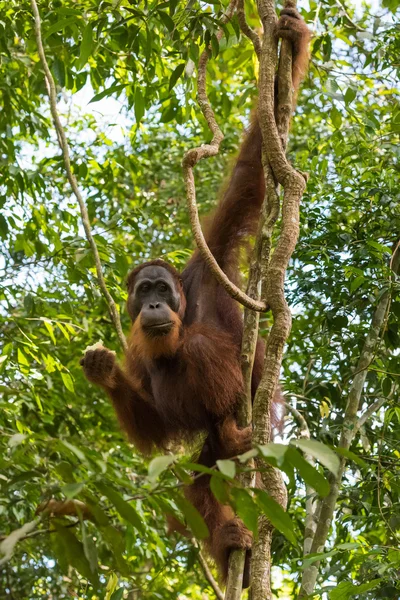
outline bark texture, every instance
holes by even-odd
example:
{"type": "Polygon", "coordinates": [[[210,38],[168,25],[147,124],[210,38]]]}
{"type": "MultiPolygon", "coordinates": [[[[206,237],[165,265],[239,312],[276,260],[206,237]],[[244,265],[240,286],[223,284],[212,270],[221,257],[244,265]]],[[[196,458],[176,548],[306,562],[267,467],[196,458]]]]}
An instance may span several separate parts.
{"type": "MultiPolygon", "coordinates": [[[[284,282],[287,265],[297,241],[299,229],[299,203],[305,187],[305,178],[291,167],[285,156],[290,120],[293,105],[292,88],[292,65],[290,44],[282,42],[278,73],[279,97],[274,100],[274,85],[277,62],[277,44],[274,32],[277,19],[274,2],[270,0],[260,0],[257,4],[263,27],[263,38],[261,47],[258,38],[246,23],[243,4],[239,0],[238,7],[239,22],[243,33],[251,39],[260,62],[259,99],[259,120],[262,130],[264,144],[263,153],[266,193],[250,273],[248,293],[253,296],[260,293],[272,310],[274,322],[267,341],[264,372],[255,398],[252,418],[254,444],[266,444],[271,440],[271,407],[279,378],[284,346],[291,329],[291,315],[284,296],[284,282]],[[278,183],[284,187],[281,230],[277,245],[271,257],[272,236],[280,210],[278,183]]],[[[252,600],[268,600],[272,597],[270,584],[271,566],[270,548],[273,528],[266,518],[259,518],[259,538],[253,543],[251,584],[252,600]]],[[[242,365],[246,394],[241,415],[243,426],[250,422],[251,406],[251,395],[249,398],[249,382],[258,330],[258,318],[245,310],[245,324],[242,351],[242,365]]],[[[286,490],[280,472],[271,467],[265,470],[265,464],[256,460],[256,466],[264,468],[263,483],[269,494],[286,509],[287,500],[286,490]]],[[[226,596],[226,600],[238,600],[241,592],[230,582],[237,581],[237,571],[240,567],[240,550],[232,553],[226,596]]]]}
{"type": "MultiPolygon", "coordinates": [[[[297,241],[299,230],[299,205],[305,186],[305,178],[294,170],[287,160],[285,154],[292,104],[292,94],[290,49],[282,43],[282,56],[278,77],[278,86],[281,90],[275,117],[274,84],[277,61],[277,44],[274,33],[277,18],[274,3],[270,0],[259,0],[257,4],[259,13],[263,26],[263,40],[260,59],[259,104],[259,119],[264,140],[263,159],[267,186],[271,184],[270,172],[274,180],[283,186],[282,216],[280,233],[275,249],[270,258],[264,283],[265,298],[272,311],[273,323],[267,342],[263,376],[256,394],[253,411],[253,435],[255,444],[265,444],[270,441],[271,429],[271,407],[280,374],[284,345],[291,329],[291,314],[284,295],[284,282],[287,266],[297,241]]],[[[272,596],[270,584],[271,559],[270,552],[272,526],[264,517],[259,522],[259,540],[254,544],[252,559],[252,600],[269,600],[272,596]]],[[[268,493],[286,509],[287,496],[280,472],[272,467],[263,472],[263,483],[268,493]]],[[[277,202],[273,201],[265,218],[265,233],[267,244],[271,242],[273,228],[278,215],[277,202]]],[[[263,466],[258,459],[255,466],[263,466]]]]}

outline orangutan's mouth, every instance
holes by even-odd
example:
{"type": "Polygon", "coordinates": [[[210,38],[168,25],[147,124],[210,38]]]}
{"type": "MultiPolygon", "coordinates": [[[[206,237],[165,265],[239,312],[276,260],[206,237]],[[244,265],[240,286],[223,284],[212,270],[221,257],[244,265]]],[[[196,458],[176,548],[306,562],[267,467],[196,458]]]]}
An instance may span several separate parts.
{"type": "Polygon", "coordinates": [[[172,328],[174,324],[172,321],[167,321],[169,322],[155,324],[150,326],[147,326],[144,328],[147,334],[151,336],[156,336],[165,335],[169,333],[172,328]]]}

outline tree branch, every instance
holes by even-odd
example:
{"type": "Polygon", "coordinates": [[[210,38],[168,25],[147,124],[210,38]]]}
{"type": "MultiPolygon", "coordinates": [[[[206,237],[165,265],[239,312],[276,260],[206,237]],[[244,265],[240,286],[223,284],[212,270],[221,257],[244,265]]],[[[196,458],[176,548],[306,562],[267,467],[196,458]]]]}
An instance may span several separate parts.
{"type": "MultiPolygon", "coordinates": [[[[284,342],[290,330],[290,312],[284,299],[283,282],[287,265],[297,240],[299,215],[298,206],[305,184],[304,180],[287,162],[284,152],[286,147],[292,107],[292,68],[290,43],[283,43],[281,48],[282,56],[278,71],[278,78],[281,92],[277,100],[277,127],[275,117],[274,83],[277,59],[277,46],[274,34],[276,18],[274,2],[268,1],[258,2],[259,15],[263,23],[264,31],[262,49],[259,40],[246,23],[243,2],[239,2],[238,9],[239,21],[242,32],[252,40],[257,55],[260,59],[259,104],[259,120],[263,135],[263,160],[266,194],[260,218],[260,226],[254,253],[255,257],[251,265],[248,291],[253,295],[261,293],[262,298],[268,299],[271,292],[275,300],[274,325],[268,338],[264,373],[254,401],[253,414],[253,436],[255,443],[264,444],[269,442],[271,430],[270,411],[280,371],[284,342]],[[276,250],[270,259],[273,230],[279,214],[279,199],[276,181],[284,184],[283,225],[276,250]],[[275,136],[272,155],[268,150],[271,128],[275,136]],[[278,269],[282,279],[274,280],[278,269]]],[[[264,517],[259,519],[259,539],[253,543],[252,566],[252,596],[254,600],[271,598],[270,578],[272,526],[264,517]]],[[[239,416],[243,426],[248,423],[251,412],[251,376],[258,331],[258,316],[246,312],[242,350],[242,368],[245,387],[245,394],[239,416]]],[[[267,490],[282,506],[286,506],[286,491],[280,472],[272,468],[263,469],[263,482],[267,490]]],[[[231,557],[226,599],[238,600],[241,591],[237,583],[245,552],[235,551],[231,557]]]]}
{"type": "Polygon", "coordinates": [[[75,176],[72,171],[71,165],[69,148],[65,133],[57,109],[57,97],[55,83],[48,65],[42,41],[41,30],[41,23],[39,11],[35,0],[31,0],[31,5],[35,20],[35,32],[39,56],[45,75],[46,85],[48,92],[50,104],[50,108],[57,135],[58,142],[62,153],[67,177],[73,192],[78,202],[86,237],[93,253],[96,270],[99,286],[107,302],[110,314],[122,347],[126,352],[127,348],[127,343],[122,330],[119,314],[117,306],[107,288],[105,281],[99,254],[92,232],[87,208],[78,186],[75,176]]]}
{"type": "MultiPolygon", "coordinates": [[[[310,553],[313,540],[317,526],[316,517],[319,511],[319,503],[317,499],[315,490],[310,485],[306,484],[306,496],[305,505],[306,511],[305,526],[303,546],[303,555],[305,556],[310,553]]],[[[289,404],[290,403],[285,402],[285,407],[295,418],[299,422],[300,437],[304,439],[310,439],[310,431],[306,420],[300,412],[289,404]]],[[[305,453],[304,458],[313,466],[315,465],[315,461],[312,456],[305,453]]]]}
{"type": "MultiPolygon", "coordinates": [[[[247,292],[249,296],[258,299],[263,295],[265,288],[265,282],[270,256],[273,229],[279,214],[279,199],[276,185],[269,165],[265,165],[264,171],[265,189],[265,198],[260,213],[259,225],[250,265],[247,292]]],[[[244,323],[241,353],[241,367],[244,385],[244,392],[239,404],[238,417],[238,423],[242,428],[252,424],[252,373],[258,338],[259,322],[259,313],[245,307],[244,314],[244,323]]],[[[235,550],[230,557],[225,600],[240,600],[242,591],[243,576],[246,554],[245,550],[235,550]]],[[[255,53],[260,59],[261,49],[261,43],[257,34],[248,26],[245,15],[243,0],[239,0],[238,7],[238,19],[242,33],[252,41],[255,53]]],[[[256,470],[255,469],[240,475],[240,483],[245,488],[252,488],[256,486],[256,470]]],[[[254,467],[253,460],[250,466],[254,467]]]]}
{"type": "Polygon", "coordinates": [[[301,413],[287,402],[285,402],[284,405],[286,410],[292,414],[298,422],[299,426],[300,433],[300,437],[304,439],[310,439],[310,433],[308,425],[306,420],[301,413]]]}
{"type": "Polygon", "coordinates": [[[194,547],[198,549],[198,559],[204,574],[206,578],[213,590],[216,596],[217,600],[224,600],[224,595],[213,575],[208,565],[206,560],[202,554],[199,546],[195,538],[192,538],[191,541],[194,547]]]}
{"type": "Polygon", "coordinates": [[[6,537],[0,542],[0,566],[4,565],[12,558],[15,546],[17,545],[20,540],[26,539],[38,523],[39,519],[35,519],[26,523],[21,527],[13,531],[6,537]]]}
{"type": "Polygon", "coordinates": [[[240,27],[243,34],[250,39],[253,44],[257,57],[260,57],[261,51],[261,42],[259,37],[256,31],[255,31],[248,25],[245,14],[244,0],[238,0],[237,14],[240,27]]]}
{"type": "Polygon", "coordinates": [[[381,398],[377,400],[369,407],[366,410],[358,419],[355,425],[355,434],[361,429],[369,418],[375,413],[387,402],[388,398],[381,398]]]}
{"type": "MultiPolygon", "coordinates": [[[[243,379],[243,394],[239,401],[238,413],[237,417],[238,425],[244,428],[250,425],[252,421],[252,375],[258,337],[259,323],[259,313],[245,307],[241,353],[241,368],[243,379]]],[[[242,593],[246,551],[238,549],[230,553],[229,566],[225,597],[226,600],[240,600],[242,593]]],[[[250,265],[247,292],[250,296],[259,300],[261,288],[261,274],[262,222],[260,218],[260,227],[257,236],[250,265]]],[[[251,460],[249,464],[250,470],[241,474],[239,478],[240,483],[243,487],[248,489],[255,486],[256,472],[251,470],[255,463],[251,460]]]]}
{"type": "MultiPolygon", "coordinates": [[[[359,420],[357,415],[364,386],[370,365],[388,312],[391,298],[390,288],[383,293],[374,312],[369,330],[366,336],[356,369],[356,373],[350,386],[339,446],[340,448],[349,449],[358,429],[357,424],[359,420]]],[[[334,514],[342,480],[345,470],[346,462],[345,458],[341,456],[339,472],[336,476],[332,474],[329,476],[330,492],[328,496],[321,501],[321,511],[311,549],[312,553],[322,552],[326,543],[334,514]]],[[[302,580],[299,599],[312,595],[316,584],[319,568],[319,561],[304,569],[302,580]]],[[[396,244],[390,264],[392,271],[390,279],[393,280],[399,271],[400,261],[400,247],[396,244]]],[[[369,415],[369,408],[364,415],[369,415]]]]}
{"type": "MultiPolygon", "coordinates": [[[[263,312],[267,309],[266,303],[258,300],[254,300],[232,283],[221,268],[208,247],[200,224],[196,199],[196,192],[193,169],[200,160],[217,155],[224,136],[216,121],[214,113],[208,98],[206,87],[206,74],[210,51],[207,47],[200,56],[198,71],[198,88],[197,99],[202,112],[213,135],[211,142],[189,150],[183,158],[183,168],[187,199],[192,231],[201,256],[217,280],[229,294],[233,298],[246,307],[256,311],[263,312]]],[[[232,0],[223,21],[228,22],[233,14],[237,0],[232,0]]],[[[222,36],[221,30],[217,36],[220,40],[222,36]]]]}
{"type": "Polygon", "coordinates": [[[356,23],[354,21],[349,15],[345,7],[340,0],[335,0],[336,5],[340,8],[342,13],[346,18],[349,22],[350,24],[356,31],[363,32],[366,30],[360,26],[356,23]]]}
{"type": "MultiPolygon", "coordinates": [[[[264,445],[270,441],[271,429],[271,408],[279,378],[284,346],[291,329],[291,314],[285,298],[284,283],[287,266],[297,242],[299,230],[299,205],[305,186],[305,179],[288,162],[285,153],[290,118],[292,110],[292,76],[290,46],[282,43],[282,55],[278,76],[278,83],[281,87],[281,94],[278,98],[277,118],[275,114],[274,83],[277,61],[277,41],[275,36],[276,14],[274,0],[257,0],[258,11],[263,25],[263,40],[260,61],[259,98],[258,112],[263,138],[263,162],[267,186],[272,172],[275,180],[283,186],[284,190],[280,233],[275,249],[270,258],[265,279],[265,292],[264,297],[271,309],[274,321],[267,341],[263,375],[255,396],[253,411],[253,435],[254,443],[264,445]]],[[[259,519],[259,538],[253,545],[252,564],[252,600],[269,600],[272,596],[270,584],[272,525],[264,518],[259,519]]],[[[282,507],[286,508],[287,495],[280,471],[269,467],[262,474],[263,483],[267,491],[282,507]]],[[[266,223],[270,220],[267,230],[269,243],[271,243],[272,230],[278,215],[278,198],[270,209],[270,213],[265,216],[266,223]]],[[[260,462],[257,458],[256,465],[260,467],[260,462]]]]}

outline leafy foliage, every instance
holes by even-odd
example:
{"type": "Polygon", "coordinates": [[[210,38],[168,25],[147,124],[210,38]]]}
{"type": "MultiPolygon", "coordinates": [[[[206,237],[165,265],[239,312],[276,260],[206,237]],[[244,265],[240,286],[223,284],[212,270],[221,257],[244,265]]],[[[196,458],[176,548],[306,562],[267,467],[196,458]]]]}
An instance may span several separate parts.
{"type": "MultiPolygon", "coordinates": [[[[183,536],[166,534],[165,513],[187,523],[199,538],[207,534],[200,516],[182,497],[182,485],[198,474],[187,456],[159,457],[147,465],[121,435],[106,397],[83,379],[78,361],[86,346],[101,339],[118,352],[117,338],[96,283],[94,263],[83,232],[76,203],[67,184],[61,156],[50,119],[42,69],[38,60],[29,1],[0,2],[0,243],[1,247],[0,464],[0,536],[6,537],[37,517],[37,527],[15,546],[12,559],[1,566],[0,586],[8,598],[127,598],[198,599],[214,595],[196,560],[197,549],[183,536]],[[45,509],[53,501],[80,500],[90,513],[89,520],[79,507],[74,515],[45,509]]],[[[288,514],[281,513],[268,496],[240,489],[231,476],[247,464],[224,461],[212,473],[212,490],[223,502],[231,502],[248,527],[254,530],[256,515],[263,511],[274,523],[274,581],[276,598],[294,598],[301,574],[306,482],[322,496],[328,492],[326,467],[333,470],[336,456],[328,447],[336,447],[351,378],[375,307],[382,293],[390,287],[392,302],[379,346],[369,367],[362,410],[380,398],[386,399],[382,409],[365,423],[353,443],[327,551],[323,555],[319,593],[332,598],[392,599],[399,596],[400,407],[398,403],[400,294],[397,282],[390,281],[389,256],[400,231],[399,184],[400,102],[397,88],[400,46],[397,2],[385,0],[381,6],[310,0],[302,14],[313,27],[312,62],[292,125],[290,153],[297,167],[311,174],[302,208],[302,232],[286,285],[295,318],[282,373],[282,386],[290,403],[305,416],[315,445],[285,443],[297,435],[298,424],[288,412],[284,434],[285,442],[258,449],[267,462],[285,471],[290,501],[288,514]],[[315,455],[320,466],[310,467],[299,450],[315,455]]],[[[211,138],[196,105],[195,67],[204,44],[210,44],[213,56],[208,69],[210,99],[226,134],[221,155],[196,169],[201,214],[209,213],[254,101],[257,68],[249,42],[240,36],[236,18],[224,28],[224,37],[218,42],[216,35],[226,2],[110,2],[58,0],[39,2],[46,53],[58,87],[60,108],[73,155],[73,168],[85,198],[109,289],[119,305],[125,329],[130,325],[124,308],[126,275],[131,266],[160,255],[180,268],[193,250],[180,165],[184,151],[211,138]]],[[[248,6],[249,23],[258,26],[251,1],[248,6]]],[[[268,315],[262,322],[264,333],[270,324],[268,315]]]]}

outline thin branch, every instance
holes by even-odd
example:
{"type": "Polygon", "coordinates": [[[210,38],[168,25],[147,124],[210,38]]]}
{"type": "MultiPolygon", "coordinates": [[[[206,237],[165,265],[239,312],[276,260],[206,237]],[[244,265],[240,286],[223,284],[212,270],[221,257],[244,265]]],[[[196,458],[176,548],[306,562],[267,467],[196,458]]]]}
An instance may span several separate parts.
{"type": "MultiPolygon", "coordinates": [[[[277,46],[275,35],[276,12],[274,2],[270,0],[264,0],[257,3],[264,30],[261,52],[258,38],[251,34],[245,20],[243,3],[239,4],[242,31],[252,39],[255,50],[260,59],[259,102],[259,120],[263,136],[263,160],[266,194],[261,216],[261,227],[257,241],[259,245],[259,269],[253,268],[253,276],[261,281],[263,298],[272,298],[274,323],[267,342],[264,372],[255,398],[253,410],[253,438],[256,443],[265,444],[270,440],[271,428],[270,412],[279,376],[284,344],[290,330],[291,316],[284,295],[283,285],[287,265],[297,241],[299,225],[299,202],[305,187],[304,178],[293,169],[285,157],[285,152],[292,108],[292,85],[291,48],[289,44],[282,43],[282,57],[278,75],[281,86],[281,93],[278,97],[278,128],[275,119],[274,81],[277,62],[277,46]],[[281,234],[275,251],[270,259],[273,230],[279,214],[279,199],[276,181],[283,184],[285,190],[281,234]]],[[[252,566],[252,596],[254,600],[272,598],[270,582],[272,525],[264,518],[259,518],[258,539],[253,543],[252,566]]],[[[264,470],[263,482],[267,490],[282,506],[286,506],[286,490],[279,471],[270,467],[264,470]]],[[[245,329],[247,347],[242,349],[242,365],[246,382],[256,340],[254,333],[245,329]]],[[[234,552],[231,559],[229,580],[236,582],[240,565],[239,558],[243,559],[244,553],[234,552]]],[[[252,406],[246,397],[242,410],[244,417],[248,416],[252,406]]],[[[230,600],[240,598],[240,592],[233,584],[231,594],[226,596],[230,600]]],[[[259,321],[249,318],[255,328],[259,321]]]]}
{"type": "MultiPolygon", "coordinates": [[[[354,438],[359,429],[357,425],[359,420],[358,414],[361,398],[368,372],[368,368],[375,353],[375,349],[380,337],[380,333],[384,325],[391,299],[391,290],[387,289],[382,295],[374,312],[369,330],[367,334],[361,351],[356,370],[349,392],[339,444],[340,448],[349,449],[354,438]]],[[[345,458],[341,456],[339,470],[336,476],[332,474],[329,476],[330,492],[321,502],[321,511],[311,549],[312,554],[322,552],[328,538],[331,523],[333,518],[342,480],[345,470],[346,462],[345,458]]],[[[306,598],[313,594],[319,572],[319,562],[315,562],[304,569],[303,573],[299,599],[306,598]]],[[[397,277],[400,265],[400,247],[396,244],[393,251],[393,255],[390,263],[392,271],[390,278],[392,282],[397,277]]],[[[362,419],[367,413],[370,417],[368,408],[362,419]]],[[[375,405],[382,400],[378,400],[370,408],[375,405]]]]}
{"type": "MultiPolygon", "coordinates": [[[[281,232],[274,252],[269,263],[266,280],[266,295],[274,317],[274,323],[268,339],[266,353],[266,368],[262,378],[260,394],[256,392],[255,407],[258,399],[263,403],[260,412],[261,424],[255,419],[256,430],[259,427],[260,439],[259,443],[266,443],[265,435],[269,428],[269,412],[267,404],[271,402],[278,380],[284,344],[291,327],[291,315],[284,296],[284,281],[286,269],[297,240],[299,228],[299,202],[305,187],[305,180],[287,161],[284,150],[286,143],[289,119],[292,111],[282,111],[279,130],[275,121],[274,100],[274,82],[277,59],[277,46],[274,33],[276,20],[274,3],[270,0],[259,0],[258,9],[264,28],[264,37],[260,68],[259,119],[264,141],[264,165],[270,165],[276,179],[284,186],[284,194],[281,232]]],[[[282,79],[284,91],[289,98],[279,98],[284,105],[291,104],[291,61],[281,61],[282,66],[278,86],[282,79]]]]}
{"type": "MultiPolygon", "coordinates": [[[[18,539],[18,541],[22,541],[39,536],[39,535],[56,533],[58,529],[39,529],[25,535],[24,535],[18,539]]],[[[64,527],[67,528],[71,528],[76,526],[79,525],[80,521],[79,520],[65,525],[64,527]]],[[[0,536],[0,542],[6,539],[9,536],[0,536]]]]}
{"type": "Polygon", "coordinates": [[[31,5],[35,20],[35,32],[39,56],[45,75],[46,84],[48,92],[51,112],[57,135],[58,142],[62,152],[67,177],[79,205],[82,221],[87,239],[93,253],[98,281],[101,290],[107,302],[112,320],[122,347],[126,352],[127,348],[127,343],[122,330],[119,314],[117,306],[107,288],[104,277],[98,249],[92,233],[89,217],[86,205],[78,186],[77,181],[71,167],[69,147],[63,127],[57,109],[57,97],[55,83],[48,65],[42,41],[40,16],[37,5],[35,0],[31,0],[31,5]]]}
{"type": "Polygon", "coordinates": [[[389,268],[394,271],[395,271],[394,266],[394,262],[398,256],[400,249],[400,238],[396,243],[394,247],[390,262],[389,268]]]}
{"type": "Polygon", "coordinates": [[[1,541],[0,546],[0,566],[4,565],[12,558],[15,548],[19,541],[25,539],[38,523],[38,518],[26,523],[21,527],[13,531],[6,537],[1,541]]]}
{"type": "MultiPolygon", "coordinates": [[[[201,256],[217,280],[229,294],[233,298],[246,307],[256,311],[263,312],[268,309],[266,303],[258,300],[254,300],[232,283],[216,261],[207,244],[200,223],[196,198],[196,192],[193,169],[200,160],[216,156],[224,136],[215,118],[214,112],[208,98],[206,86],[206,71],[211,49],[206,48],[201,55],[199,62],[197,83],[198,87],[197,99],[202,112],[213,135],[211,142],[189,150],[183,158],[183,169],[189,213],[193,234],[201,256]]],[[[232,0],[222,22],[228,22],[233,14],[237,0],[232,0]]],[[[222,36],[222,31],[217,34],[218,39],[222,36]]]]}
{"type": "Polygon", "coordinates": [[[197,542],[195,538],[192,538],[191,541],[194,547],[198,549],[198,559],[204,574],[206,578],[213,590],[218,600],[224,600],[224,595],[213,575],[204,556],[203,555],[197,542]]]}
{"type": "Polygon", "coordinates": [[[306,420],[301,413],[287,402],[285,402],[284,405],[287,411],[291,413],[295,418],[299,424],[300,436],[305,439],[310,439],[310,433],[308,425],[306,420]]]}
{"type": "MultiPolygon", "coordinates": [[[[248,308],[244,308],[244,314],[243,331],[241,351],[241,368],[243,380],[243,393],[239,401],[237,420],[240,427],[248,427],[252,422],[252,374],[257,345],[259,329],[259,313],[248,308]]],[[[229,565],[225,596],[226,600],[240,600],[243,586],[243,579],[246,556],[246,550],[239,549],[231,552],[229,559],[229,565]]],[[[259,299],[261,291],[262,268],[263,220],[260,216],[259,227],[250,264],[247,292],[249,296],[259,299]]],[[[246,489],[254,488],[256,484],[256,472],[254,468],[254,461],[250,461],[250,470],[239,475],[240,484],[246,489]]]]}
{"type": "Polygon", "coordinates": [[[314,20],[313,25],[313,29],[316,30],[319,17],[320,10],[321,8],[322,2],[321,0],[318,4],[316,11],[314,20]]]}
{"type": "Polygon", "coordinates": [[[347,19],[353,28],[360,32],[364,32],[365,30],[360,26],[352,20],[352,19],[349,15],[345,7],[340,0],[335,0],[337,6],[341,9],[342,13],[347,19]]]}
{"type": "Polygon", "coordinates": [[[253,45],[257,56],[260,57],[261,51],[261,42],[259,37],[256,31],[255,31],[248,25],[245,14],[244,0],[238,0],[237,14],[240,27],[241,30],[244,35],[249,38],[253,45]]]}
{"type": "Polygon", "coordinates": [[[365,411],[358,419],[355,425],[354,435],[361,429],[369,418],[374,414],[387,402],[388,398],[384,397],[386,398],[381,398],[377,400],[369,407],[365,411]]]}
{"type": "MultiPolygon", "coordinates": [[[[305,525],[303,545],[303,555],[305,556],[310,553],[317,525],[316,515],[319,514],[320,504],[317,500],[315,489],[307,484],[306,487],[306,495],[305,506],[306,510],[305,525]]],[[[304,439],[310,439],[310,431],[306,420],[300,412],[289,404],[290,403],[285,402],[285,407],[295,418],[299,422],[300,437],[304,439]]],[[[314,466],[315,462],[314,458],[306,453],[305,452],[304,457],[310,465],[314,466]]]]}

